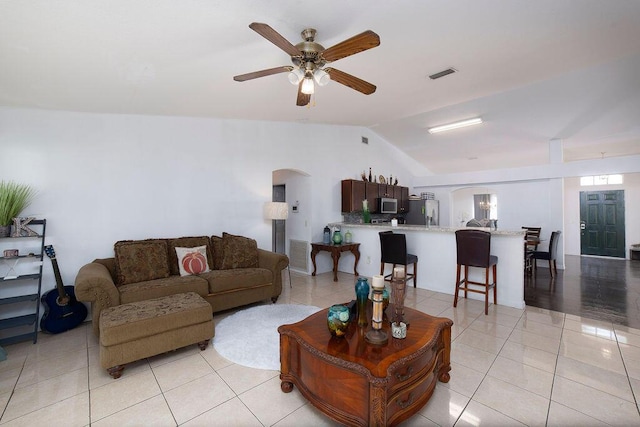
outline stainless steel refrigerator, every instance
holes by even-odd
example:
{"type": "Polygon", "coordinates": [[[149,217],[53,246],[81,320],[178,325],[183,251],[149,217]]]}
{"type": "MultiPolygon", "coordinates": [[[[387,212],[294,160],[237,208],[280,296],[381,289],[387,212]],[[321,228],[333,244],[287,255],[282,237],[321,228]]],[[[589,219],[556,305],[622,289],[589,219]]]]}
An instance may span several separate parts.
{"type": "Polygon", "coordinates": [[[439,200],[420,200],[409,200],[409,212],[405,216],[405,220],[406,224],[425,225],[427,224],[427,219],[431,220],[430,221],[429,225],[434,226],[439,226],[439,200]]]}

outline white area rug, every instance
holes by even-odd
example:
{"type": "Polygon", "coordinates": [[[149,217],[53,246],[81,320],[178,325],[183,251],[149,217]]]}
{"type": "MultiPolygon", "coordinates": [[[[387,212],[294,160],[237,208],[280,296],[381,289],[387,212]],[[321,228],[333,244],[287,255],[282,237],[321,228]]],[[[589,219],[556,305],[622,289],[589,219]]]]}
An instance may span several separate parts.
{"type": "Polygon", "coordinates": [[[240,311],[222,320],[216,325],[213,346],[220,355],[234,363],[253,368],[280,371],[280,366],[279,334],[276,329],[281,325],[295,323],[322,309],[313,306],[290,304],[274,304],[254,307],[240,311]]]}

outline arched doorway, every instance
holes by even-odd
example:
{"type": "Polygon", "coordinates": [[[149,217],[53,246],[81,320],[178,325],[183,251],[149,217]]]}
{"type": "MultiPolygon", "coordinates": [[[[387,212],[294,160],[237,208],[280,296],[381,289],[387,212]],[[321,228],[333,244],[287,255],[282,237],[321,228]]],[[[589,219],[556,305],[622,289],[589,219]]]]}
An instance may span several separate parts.
{"type": "Polygon", "coordinates": [[[275,224],[272,236],[274,247],[279,248],[278,252],[286,253],[290,260],[290,269],[309,274],[310,270],[308,258],[311,235],[309,226],[312,222],[313,210],[313,200],[311,196],[311,183],[310,175],[303,171],[292,169],[280,169],[272,171],[273,196],[282,199],[272,201],[286,201],[289,205],[289,212],[288,219],[280,224],[275,224]]]}

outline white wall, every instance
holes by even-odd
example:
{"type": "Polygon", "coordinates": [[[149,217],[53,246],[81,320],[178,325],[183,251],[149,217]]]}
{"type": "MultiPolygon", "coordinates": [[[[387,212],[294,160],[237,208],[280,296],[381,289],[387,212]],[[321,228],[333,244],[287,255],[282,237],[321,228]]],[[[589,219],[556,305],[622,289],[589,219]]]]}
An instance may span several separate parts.
{"type": "MultiPolygon", "coordinates": [[[[256,238],[260,248],[271,249],[271,222],[262,218],[263,204],[272,197],[272,171],[282,169],[302,170],[309,174],[310,185],[304,190],[310,192],[299,213],[307,218],[308,235],[314,240],[321,240],[324,226],[329,222],[340,221],[340,183],[342,179],[359,177],[361,171],[370,167],[399,177],[400,182],[411,183],[414,172],[427,173],[425,169],[420,170],[414,161],[367,129],[356,127],[173,117],[93,114],[22,109],[0,108],[0,179],[32,184],[40,194],[25,214],[48,219],[47,243],[54,245],[65,284],[72,284],[79,267],[95,258],[112,256],[116,240],[218,234],[224,231],[256,238]],[[369,138],[369,145],[361,144],[362,135],[369,138]]],[[[45,263],[44,291],[56,287],[49,263],[45,263]]],[[[320,272],[331,270],[331,262],[323,260],[317,264],[320,272]]],[[[305,200],[302,194],[293,193],[292,197],[305,200]]]]}

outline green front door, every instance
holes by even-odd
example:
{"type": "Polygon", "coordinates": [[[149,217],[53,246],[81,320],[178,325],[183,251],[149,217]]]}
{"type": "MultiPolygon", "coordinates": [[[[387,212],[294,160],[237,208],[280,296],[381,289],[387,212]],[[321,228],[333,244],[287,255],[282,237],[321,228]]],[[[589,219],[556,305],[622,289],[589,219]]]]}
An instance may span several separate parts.
{"type": "Polygon", "coordinates": [[[586,191],[580,192],[581,255],[595,255],[625,258],[625,243],[624,190],[615,190],[613,191],[586,191]]]}

